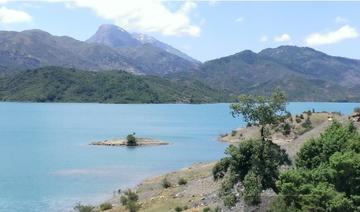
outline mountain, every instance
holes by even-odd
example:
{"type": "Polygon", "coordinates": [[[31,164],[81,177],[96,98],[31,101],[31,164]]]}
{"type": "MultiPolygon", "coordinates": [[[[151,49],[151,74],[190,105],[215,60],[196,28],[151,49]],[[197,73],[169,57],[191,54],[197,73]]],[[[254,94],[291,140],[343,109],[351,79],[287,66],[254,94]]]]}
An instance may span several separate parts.
{"type": "Polygon", "coordinates": [[[27,30],[22,32],[4,31],[0,31],[0,63],[3,69],[8,70],[20,70],[36,68],[53,65],[68,67],[75,67],[87,70],[96,70],[119,69],[126,70],[132,72],[137,72],[138,70],[122,55],[113,49],[103,45],[85,43],[66,36],[54,36],[46,32],[39,30],[27,30]]]}
{"type": "Polygon", "coordinates": [[[104,24],[100,26],[95,34],[89,38],[86,42],[90,43],[94,43],[103,44],[110,47],[114,48],[129,47],[141,46],[142,44],[141,42],[136,39],[129,33],[123,29],[115,25],[105,24],[104,24]]]}
{"type": "Polygon", "coordinates": [[[132,36],[137,40],[143,44],[150,44],[155,47],[159,48],[165,51],[174,55],[176,55],[191,62],[200,64],[200,62],[177,49],[169,45],[158,40],[151,36],[145,34],[139,33],[133,33],[132,36]]]}
{"type": "Polygon", "coordinates": [[[163,43],[148,35],[136,33],[132,34],[117,26],[107,24],[100,26],[95,34],[85,42],[96,44],[102,44],[115,49],[124,56],[131,60],[137,61],[136,66],[139,69],[145,74],[150,75],[162,75],[175,72],[187,71],[189,70],[196,69],[201,63],[167,44],[163,43]]]}
{"type": "Polygon", "coordinates": [[[158,40],[151,36],[141,33],[134,33],[130,34],[125,30],[115,25],[108,24],[104,24],[100,26],[95,34],[89,38],[86,42],[91,43],[103,44],[110,47],[115,48],[122,48],[137,47],[137,49],[141,49],[142,46],[147,44],[148,48],[150,47],[154,47],[156,52],[156,48],[164,51],[170,54],[175,55],[192,63],[200,64],[200,62],[194,59],[182,52],[169,45],[158,40]]]}
{"type": "Polygon", "coordinates": [[[122,71],[116,71],[94,72],[77,70],[58,67],[46,67],[38,69],[22,71],[17,73],[0,78],[0,101],[20,101],[43,102],[91,102],[114,103],[194,103],[217,102],[223,102],[230,101],[230,97],[223,92],[209,87],[197,81],[172,81],[154,76],[143,76],[135,75],[122,71]]]}
{"type": "Polygon", "coordinates": [[[167,52],[156,47],[145,45],[134,38],[128,33],[120,28],[114,29],[114,26],[103,25],[93,37],[87,42],[79,41],[67,36],[55,36],[40,30],[26,30],[21,32],[7,31],[0,31],[0,70],[7,71],[33,69],[48,66],[57,66],[95,71],[108,70],[124,70],[133,73],[151,75],[162,75],[174,72],[187,71],[193,69],[200,64],[191,62],[173,54],[167,52]],[[89,42],[96,39],[100,39],[93,42],[89,42]],[[116,48],[115,45],[122,47],[116,48]]]}
{"type": "Polygon", "coordinates": [[[274,88],[279,88],[285,91],[291,101],[360,101],[359,85],[360,75],[360,61],[351,59],[331,56],[310,48],[305,48],[293,46],[282,46],[277,48],[266,49],[258,53],[247,50],[225,57],[205,62],[199,69],[190,73],[178,73],[170,74],[166,77],[174,79],[196,79],[212,87],[229,90],[236,95],[247,93],[262,95],[269,95],[274,88]]]}
{"type": "Polygon", "coordinates": [[[292,70],[296,72],[307,76],[312,78],[325,80],[340,84],[347,87],[351,86],[358,85],[360,81],[360,60],[357,60],[340,57],[334,57],[307,47],[285,46],[280,47],[271,49],[266,49],[260,52],[259,55],[260,57],[272,60],[287,67],[292,70]]]}

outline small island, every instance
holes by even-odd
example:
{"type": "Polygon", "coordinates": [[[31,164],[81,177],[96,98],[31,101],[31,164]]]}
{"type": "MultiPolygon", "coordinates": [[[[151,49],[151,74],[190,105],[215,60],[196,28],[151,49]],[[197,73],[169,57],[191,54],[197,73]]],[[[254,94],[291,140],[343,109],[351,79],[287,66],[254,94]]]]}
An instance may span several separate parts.
{"type": "Polygon", "coordinates": [[[90,143],[90,145],[110,146],[121,146],[128,147],[147,146],[167,145],[170,143],[168,142],[157,140],[150,138],[145,138],[135,137],[135,133],[131,134],[130,134],[125,138],[114,139],[108,140],[98,141],[90,143]]]}

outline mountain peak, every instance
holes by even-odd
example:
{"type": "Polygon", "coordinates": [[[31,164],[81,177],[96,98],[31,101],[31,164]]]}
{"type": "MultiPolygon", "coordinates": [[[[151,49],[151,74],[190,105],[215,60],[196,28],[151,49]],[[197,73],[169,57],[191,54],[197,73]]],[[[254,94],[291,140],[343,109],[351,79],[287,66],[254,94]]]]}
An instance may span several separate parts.
{"type": "Polygon", "coordinates": [[[103,24],[99,26],[98,31],[118,31],[125,32],[127,31],[122,28],[116,25],[110,24],[103,24]]]}
{"type": "Polygon", "coordinates": [[[85,42],[92,43],[98,43],[106,45],[114,48],[127,47],[132,47],[141,45],[141,43],[136,39],[131,36],[127,31],[120,27],[115,25],[107,24],[102,24],[98,29],[96,33],[85,42]]]}
{"type": "Polygon", "coordinates": [[[145,45],[149,44],[155,47],[163,50],[171,54],[175,55],[193,63],[199,64],[200,62],[192,58],[186,54],[168,44],[164,43],[149,35],[141,33],[132,33],[132,36],[141,43],[145,45]]]}
{"type": "Polygon", "coordinates": [[[262,50],[259,54],[259,55],[266,56],[274,57],[279,56],[281,57],[282,56],[296,55],[301,56],[299,55],[306,56],[321,56],[325,55],[324,53],[317,51],[314,49],[307,47],[301,47],[288,45],[285,45],[274,48],[269,48],[262,50]]]}
{"type": "Polygon", "coordinates": [[[37,34],[41,35],[39,34],[46,35],[51,35],[51,34],[45,31],[38,29],[31,29],[27,30],[21,31],[21,33],[30,34],[37,34]]]}

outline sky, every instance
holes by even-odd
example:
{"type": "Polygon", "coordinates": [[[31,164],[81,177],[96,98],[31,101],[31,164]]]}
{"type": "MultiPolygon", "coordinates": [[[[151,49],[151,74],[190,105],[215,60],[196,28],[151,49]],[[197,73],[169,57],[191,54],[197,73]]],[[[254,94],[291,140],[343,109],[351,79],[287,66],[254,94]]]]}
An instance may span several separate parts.
{"type": "Polygon", "coordinates": [[[331,55],[360,59],[360,2],[283,2],[273,2],[215,1],[198,1],[194,0],[178,1],[144,0],[48,0],[26,1],[0,0],[0,30],[9,30],[20,31],[28,29],[40,29],[59,36],[66,35],[79,40],[85,40],[95,33],[100,24],[115,24],[130,32],[138,32],[148,34],[176,48],[201,61],[205,61],[226,56],[248,49],[258,52],[266,48],[272,48],[285,45],[307,46],[324,52],[331,55]]]}

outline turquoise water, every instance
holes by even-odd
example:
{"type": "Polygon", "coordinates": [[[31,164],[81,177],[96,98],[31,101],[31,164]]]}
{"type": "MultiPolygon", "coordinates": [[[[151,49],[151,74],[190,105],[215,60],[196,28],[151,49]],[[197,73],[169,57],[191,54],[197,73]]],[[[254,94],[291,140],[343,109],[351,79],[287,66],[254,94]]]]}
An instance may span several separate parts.
{"type": "MultiPolygon", "coordinates": [[[[242,121],[231,117],[227,104],[183,105],[124,105],[102,104],[56,104],[22,103],[0,103],[0,211],[12,212],[51,211],[70,211],[76,202],[89,203],[98,203],[112,197],[113,191],[135,185],[144,178],[188,166],[196,162],[202,162],[213,161],[222,157],[226,145],[217,141],[218,135],[243,125],[242,121]],[[155,138],[171,142],[171,145],[153,147],[125,148],[91,146],[87,144],[94,141],[125,136],[132,132],[136,132],[138,136],[155,138]]],[[[293,113],[300,112],[314,108],[318,111],[338,111],[348,114],[359,104],[351,103],[290,103],[289,110],[293,113]]]]}

